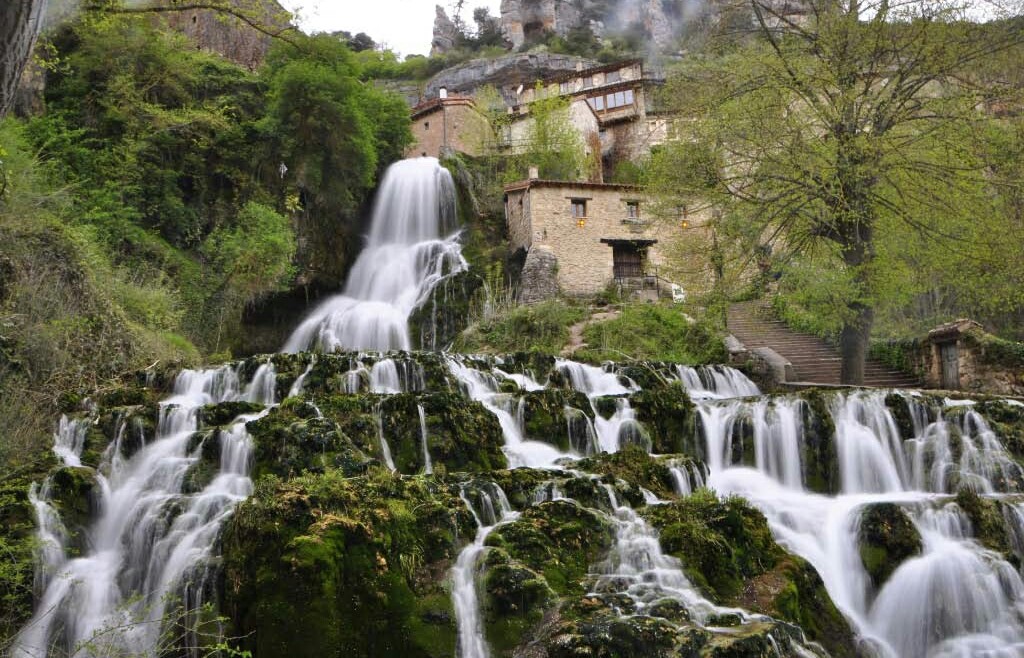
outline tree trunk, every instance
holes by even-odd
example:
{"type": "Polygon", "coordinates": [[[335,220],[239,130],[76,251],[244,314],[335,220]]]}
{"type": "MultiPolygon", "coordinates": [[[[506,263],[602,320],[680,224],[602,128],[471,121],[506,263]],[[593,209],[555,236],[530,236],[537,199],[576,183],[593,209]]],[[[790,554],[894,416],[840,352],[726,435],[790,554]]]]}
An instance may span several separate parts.
{"type": "Polygon", "coordinates": [[[853,312],[854,317],[843,325],[840,336],[841,371],[840,380],[842,384],[851,385],[863,385],[864,381],[865,366],[871,329],[873,322],[874,313],[872,307],[859,303],[849,304],[849,310],[853,312]]]}
{"type": "Polygon", "coordinates": [[[0,44],[4,44],[0,51],[0,117],[5,116],[12,105],[22,72],[31,55],[37,35],[40,31],[46,0],[5,0],[6,6],[0,10],[0,44]]]}

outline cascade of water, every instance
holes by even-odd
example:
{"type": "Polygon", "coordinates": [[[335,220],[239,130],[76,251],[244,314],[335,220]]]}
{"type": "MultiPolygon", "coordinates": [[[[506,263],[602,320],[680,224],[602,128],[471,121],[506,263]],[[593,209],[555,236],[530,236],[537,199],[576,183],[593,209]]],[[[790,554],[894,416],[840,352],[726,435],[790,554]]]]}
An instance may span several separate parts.
{"type": "Polygon", "coordinates": [[[504,492],[495,483],[477,491],[481,504],[481,511],[477,511],[467,497],[465,489],[460,492],[460,496],[472,514],[478,527],[474,542],[465,547],[459,554],[452,570],[453,580],[452,593],[458,632],[457,658],[488,658],[489,650],[483,632],[475,579],[478,559],[485,550],[484,543],[488,535],[499,525],[513,521],[518,515],[510,506],[504,492]]]}
{"type": "Polygon", "coordinates": [[[311,354],[310,362],[304,370],[291,386],[288,393],[288,397],[294,397],[302,394],[306,380],[316,363],[316,356],[311,354]]]}
{"type": "Polygon", "coordinates": [[[631,444],[638,445],[649,451],[651,446],[642,428],[635,418],[635,414],[626,395],[637,388],[631,381],[629,387],[622,384],[617,374],[611,371],[581,363],[556,358],[556,366],[568,379],[573,389],[583,393],[590,399],[594,417],[594,428],[600,450],[611,453],[617,452],[622,446],[631,444]],[[616,401],[616,411],[608,418],[604,418],[600,412],[596,403],[597,398],[606,396],[619,396],[616,401]]]}
{"type": "Polygon", "coordinates": [[[374,406],[373,411],[377,427],[379,440],[381,448],[382,456],[387,467],[393,472],[397,470],[390,449],[389,445],[385,437],[383,427],[383,415],[382,413],[383,401],[379,401],[374,406]]]}
{"type": "MultiPolygon", "coordinates": [[[[220,472],[200,491],[189,496],[182,490],[187,472],[200,458],[203,445],[191,445],[198,426],[198,411],[203,405],[231,400],[244,400],[273,404],[275,375],[270,363],[259,367],[249,385],[242,390],[236,369],[225,367],[203,371],[182,371],[176,380],[173,395],[160,404],[157,436],[128,459],[109,458],[109,475],[97,474],[102,496],[100,515],[89,530],[89,550],[80,557],[67,557],[64,551],[44,551],[43,559],[50,560],[53,574],[42,589],[35,617],[17,637],[11,654],[20,658],[44,657],[52,649],[65,655],[150,654],[158,643],[165,614],[175,614],[168,608],[182,598],[186,609],[197,604],[206,565],[222,522],[251,490],[249,473],[252,445],[244,424],[261,414],[242,416],[221,434],[220,472]]],[[[60,532],[45,505],[38,505],[40,537],[50,545],[61,545],[60,532]]],[[[54,444],[63,452],[78,440],[73,436],[79,427],[67,422],[54,444]]]]}
{"type": "Polygon", "coordinates": [[[343,292],[324,302],[297,328],[284,346],[284,352],[295,352],[315,348],[330,351],[337,349],[408,350],[411,346],[407,320],[412,312],[426,301],[436,286],[450,276],[467,268],[455,232],[455,191],[451,176],[434,158],[415,158],[394,163],[386,172],[378,193],[367,243],[352,268],[343,292]]]}
{"type": "Polygon", "coordinates": [[[704,625],[712,614],[732,613],[747,617],[747,613],[739,609],[719,607],[703,597],[687,578],[678,559],[663,553],[655,530],[628,505],[620,505],[611,485],[601,484],[608,495],[616,531],[616,542],[607,559],[593,568],[596,578],[594,589],[596,594],[618,592],[628,595],[633,600],[639,612],[659,601],[667,598],[681,601],[696,622],[704,625]]]}
{"type": "Polygon", "coordinates": [[[757,386],[739,370],[725,366],[704,366],[697,368],[687,366],[677,365],[676,370],[677,376],[692,398],[699,399],[717,399],[759,396],[761,392],[757,386]]]}
{"type": "Polygon", "coordinates": [[[505,443],[503,450],[508,458],[510,467],[529,467],[546,468],[565,455],[546,443],[524,439],[520,401],[515,400],[511,395],[500,392],[497,379],[492,375],[468,366],[455,356],[449,355],[445,358],[450,371],[471,399],[481,402],[486,409],[496,416],[502,429],[505,443]]]}
{"type": "Polygon", "coordinates": [[[422,453],[424,464],[424,473],[429,474],[433,474],[433,469],[431,457],[429,452],[428,437],[428,431],[425,411],[422,405],[417,405],[418,414],[420,426],[420,434],[422,453]]]}
{"type": "MultiPolygon", "coordinates": [[[[808,560],[822,577],[831,596],[874,652],[881,656],[927,656],[1020,655],[1024,648],[1024,593],[1019,573],[997,554],[982,548],[973,538],[969,521],[956,506],[940,495],[960,484],[985,492],[1004,490],[1016,480],[1016,467],[996,437],[973,410],[962,411],[957,425],[943,419],[941,410],[929,410],[918,401],[907,398],[915,436],[902,438],[882,392],[837,393],[830,410],[836,430],[835,438],[842,494],[828,496],[807,492],[798,478],[802,437],[800,408],[776,399],[769,414],[762,413],[766,402],[699,403],[711,475],[709,485],[718,491],[743,495],[763,511],[778,542],[808,560]],[[860,520],[865,506],[881,502],[898,503],[908,514],[924,541],[921,555],[907,559],[876,592],[859,555],[860,520]],[[735,418],[742,413],[752,418],[756,459],[754,468],[731,465],[730,439],[735,418]],[[958,436],[963,448],[953,449],[958,436]]],[[[1014,517],[1013,509],[1003,504],[1003,515],[1014,517]]]]}
{"type": "Polygon", "coordinates": [[[374,363],[370,370],[370,385],[372,393],[391,394],[401,393],[403,389],[396,364],[394,360],[390,358],[386,358],[374,363]]]}

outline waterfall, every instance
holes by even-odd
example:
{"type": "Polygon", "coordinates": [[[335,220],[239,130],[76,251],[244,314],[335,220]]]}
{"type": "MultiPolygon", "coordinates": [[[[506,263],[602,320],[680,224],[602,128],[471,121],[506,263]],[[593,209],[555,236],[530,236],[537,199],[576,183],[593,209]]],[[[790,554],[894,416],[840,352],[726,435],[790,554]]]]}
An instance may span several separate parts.
{"type": "MultiPolygon", "coordinates": [[[[187,472],[201,459],[202,444],[194,445],[200,406],[232,400],[245,400],[273,405],[276,378],[270,363],[258,368],[250,385],[242,388],[237,370],[227,367],[201,371],[184,370],[176,377],[173,395],[160,404],[157,436],[127,459],[120,452],[120,442],[115,442],[97,476],[101,512],[88,530],[88,548],[82,556],[71,557],[64,542],[65,531],[46,501],[46,486],[34,497],[46,571],[53,574],[42,582],[35,616],[16,638],[11,654],[19,658],[46,656],[51,649],[63,655],[150,654],[158,646],[165,616],[179,614],[171,606],[180,602],[187,611],[200,606],[206,565],[212,555],[218,531],[237,503],[251,493],[252,483],[248,476],[253,446],[244,424],[267,412],[242,416],[220,434],[220,469],[212,481],[196,494],[183,491],[187,472]]],[[[53,449],[67,465],[78,465],[84,423],[64,420],[60,425],[53,449]]]]}
{"type": "Polygon", "coordinates": [[[428,431],[425,411],[422,405],[417,405],[418,416],[420,427],[420,434],[422,453],[424,464],[424,474],[433,474],[433,465],[429,451],[428,438],[428,431]]]}
{"type": "Polygon", "coordinates": [[[557,358],[556,366],[568,379],[573,389],[585,394],[590,400],[594,416],[594,430],[600,450],[612,453],[616,452],[623,446],[629,444],[639,445],[649,451],[650,445],[636,419],[627,395],[638,388],[630,381],[628,387],[621,382],[619,376],[613,371],[589,365],[557,358]],[[615,402],[617,410],[608,418],[604,418],[597,408],[596,399],[606,396],[618,396],[615,402]]]}
{"type": "Polygon", "coordinates": [[[283,348],[286,353],[314,349],[329,351],[338,349],[367,350],[408,350],[412,346],[407,322],[412,312],[426,301],[435,287],[448,277],[467,268],[455,231],[455,190],[450,174],[433,158],[415,158],[394,163],[386,172],[378,192],[366,245],[353,265],[342,293],[325,301],[295,330],[283,348]]]}
{"type": "MultiPolygon", "coordinates": [[[[841,494],[829,496],[807,491],[799,475],[803,442],[802,411],[795,400],[706,401],[699,407],[711,474],[708,484],[719,492],[741,494],[762,510],[779,543],[808,560],[822,577],[830,595],[871,649],[880,656],[914,658],[986,655],[1015,656],[1024,653],[1024,583],[1012,565],[974,540],[970,521],[949,497],[960,485],[996,496],[1013,492],[1019,469],[980,415],[969,409],[956,420],[943,419],[943,408],[929,410],[911,396],[905,397],[915,436],[903,437],[882,392],[836,393],[829,411],[834,426],[841,494]],[[895,503],[905,511],[922,539],[922,554],[906,559],[876,592],[858,552],[861,515],[866,506],[882,502],[895,503]],[[747,466],[733,463],[730,439],[738,417],[752,418],[756,463],[747,466]]],[[[1003,503],[1012,545],[1018,521],[1015,507],[1003,503]]]]}
{"type": "Polygon", "coordinates": [[[478,491],[482,509],[478,512],[468,498],[464,488],[459,495],[473,516],[478,528],[474,541],[461,551],[452,570],[453,580],[452,593],[458,632],[457,658],[486,658],[490,655],[483,631],[476,581],[477,563],[484,550],[484,543],[488,535],[499,525],[513,521],[518,515],[510,506],[504,492],[495,483],[478,491]]]}
{"type": "Polygon", "coordinates": [[[725,366],[709,366],[693,367],[677,365],[675,369],[677,377],[693,399],[717,399],[758,396],[762,393],[753,382],[738,370],[725,366]]]}

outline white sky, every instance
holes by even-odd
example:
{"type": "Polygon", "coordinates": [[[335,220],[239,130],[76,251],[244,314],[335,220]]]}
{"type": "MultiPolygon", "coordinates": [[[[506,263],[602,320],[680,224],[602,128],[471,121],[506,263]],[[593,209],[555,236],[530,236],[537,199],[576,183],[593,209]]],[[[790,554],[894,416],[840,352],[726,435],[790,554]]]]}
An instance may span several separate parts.
{"type": "MultiPolygon", "coordinates": [[[[307,33],[345,30],[352,33],[365,32],[379,43],[383,43],[403,57],[410,54],[429,54],[436,5],[440,4],[451,14],[451,0],[280,0],[281,4],[288,10],[298,13],[300,26],[307,33]]],[[[487,6],[494,17],[499,15],[500,0],[466,0],[462,16],[465,21],[472,23],[472,9],[479,6],[487,6]]]]}

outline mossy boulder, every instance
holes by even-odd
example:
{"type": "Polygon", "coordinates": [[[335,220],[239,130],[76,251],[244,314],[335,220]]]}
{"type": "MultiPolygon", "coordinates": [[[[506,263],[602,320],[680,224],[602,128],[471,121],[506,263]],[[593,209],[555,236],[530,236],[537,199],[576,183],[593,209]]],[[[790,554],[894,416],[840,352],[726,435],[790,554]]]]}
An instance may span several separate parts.
{"type": "Polygon", "coordinates": [[[858,549],[863,564],[875,588],[880,588],[897,568],[906,560],[921,553],[922,547],[921,538],[916,528],[904,510],[894,503],[875,503],[867,506],[861,511],[858,549]]]}
{"type": "Polygon", "coordinates": [[[216,404],[206,405],[199,410],[198,415],[200,423],[206,426],[222,426],[227,425],[243,414],[256,414],[264,409],[262,404],[244,401],[231,401],[216,404]]]}
{"type": "Polygon", "coordinates": [[[818,493],[829,494],[839,493],[841,486],[841,481],[835,437],[835,426],[829,408],[829,400],[823,391],[815,389],[801,393],[800,397],[804,400],[802,421],[804,432],[804,439],[801,446],[801,462],[804,484],[810,490],[818,493]]]}
{"type": "MultiPolygon", "coordinates": [[[[775,542],[764,516],[742,498],[732,497],[720,500],[709,490],[700,490],[693,495],[665,504],[645,508],[641,513],[659,532],[662,549],[679,559],[687,576],[714,601],[724,605],[738,606],[801,625],[809,638],[822,644],[835,656],[854,655],[852,630],[829,596],[819,576],[805,561],[788,553],[775,542]]],[[[721,653],[712,655],[746,655],[721,653]]]]}
{"type": "Polygon", "coordinates": [[[456,630],[450,595],[442,584],[461,547],[476,533],[473,518],[458,496],[458,487],[433,478],[401,477],[376,467],[362,477],[348,477],[342,470],[330,469],[321,474],[306,474],[286,482],[271,476],[258,481],[254,495],[239,505],[225,529],[223,543],[223,609],[233,622],[231,632],[252,655],[302,657],[399,655],[420,658],[450,658],[455,652],[456,630]]]}
{"type": "Polygon", "coordinates": [[[696,425],[696,410],[682,386],[675,385],[653,390],[644,389],[631,395],[630,400],[638,421],[644,425],[651,439],[653,452],[662,454],[671,453],[678,453],[687,455],[697,459],[704,459],[704,445],[696,425]]]}
{"type": "Polygon", "coordinates": [[[661,460],[657,460],[641,448],[634,446],[626,446],[617,453],[604,453],[579,461],[576,467],[583,471],[612,477],[614,481],[621,480],[630,485],[625,491],[626,499],[634,506],[644,505],[644,497],[639,488],[644,487],[662,499],[674,497],[673,478],[668,466],[661,460]]]}
{"type": "Polygon", "coordinates": [[[992,550],[1000,553],[1014,565],[1018,562],[1013,552],[1009,535],[999,502],[989,498],[980,496],[972,490],[961,489],[956,496],[955,502],[970,520],[975,539],[984,546],[992,550]]]}
{"type": "Polygon", "coordinates": [[[80,553],[87,548],[87,533],[89,525],[98,509],[99,502],[95,469],[87,467],[77,467],[65,466],[56,470],[50,475],[49,494],[51,504],[60,516],[69,537],[69,546],[72,553],[80,553]]]}
{"type": "Polygon", "coordinates": [[[451,472],[484,472],[507,467],[507,460],[501,449],[504,444],[504,437],[498,419],[480,403],[468,400],[459,394],[448,391],[418,395],[402,394],[385,397],[381,409],[384,435],[388,441],[397,469],[404,473],[415,473],[423,470],[424,465],[422,432],[419,408],[422,407],[426,424],[426,441],[432,462],[451,472]]]}
{"type": "Polygon", "coordinates": [[[602,516],[568,499],[541,503],[526,510],[514,521],[496,528],[487,538],[485,545],[502,549],[513,559],[543,576],[552,590],[561,595],[582,591],[584,577],[590,568],[610,547],[615,539],[611,523],[602,516]]]}
{"type": "Polygon", "coordinates": [[[557,597],[541,574],[509,556],[507,552],[498,548],[489,548],[485,553],[481,570],[481,605],[486,639],[495,655],[509,655],[530,635],[530,631],[541,621],[546,611],[557,603],[557,597]]]}
{"type": "Polygon", "coordinates": [[[328,469],[342,467],[351,475],[359,472],[370,464],[370,457],[357,448],[330,419],[308,414],[304,404],[282,404],[263,417],[247,423],[246,428],[253,438],[255,445],[255,464],[253,470],[254,479],[270,473],[284,477],[290,477],[306,472],[321,473],[328,469]]]}
{"type": "Polygon", "coordinates": [[[592,414],[589,401],[582,393],[557,389],[547,389],[522,393],[525,437],[551,444],[563,451],[575,450],[584,454],[586,446],[581,444],[581,436],[585,436],[587,419],[592,420],[592,414]]]}
{"type": "Polygon", "coordinates": [[[1006,449],[1018,463],[1024,464],[1024,406],[1017,404],[1012,404],[1004,400],[984,400],[975,405],[974,410],[983,416],[1006,449]]]}

